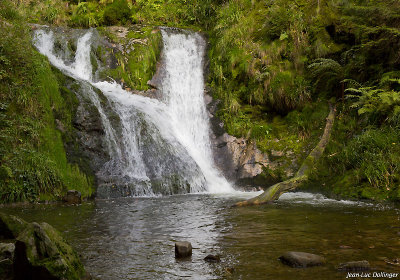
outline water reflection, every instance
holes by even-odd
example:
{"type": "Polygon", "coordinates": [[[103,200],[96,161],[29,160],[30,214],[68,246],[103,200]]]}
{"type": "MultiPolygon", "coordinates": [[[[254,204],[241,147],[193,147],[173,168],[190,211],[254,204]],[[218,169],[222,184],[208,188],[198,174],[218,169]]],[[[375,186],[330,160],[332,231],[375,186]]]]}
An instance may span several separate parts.
{"type": "Polygon", "coordinates": [[[374,204],[366,204],[332,201],[319,196],[297,194],[285,197],[276,204],[256,207],[236,208],[228,207],[241,198],[204,195],[185,195],[157,198],[148,198],[101,200],[79,206],[58,206],[44,205],[33,207],[1,209],[3,211],[16,214],[30,221],[46,221],[62,231],[67,239],[80,253],[89,272],[98,279],[298,279],[345,279],[345,274],[336,271],[336,266],[342,262],[367,259],[376,271],[395,272],[399,267],[389,266],[384,262],[384,258],[400,258],[399,223],[399,214],[397,208],[387,207],[378,207],[374,204]],[[307,269],[292,269],[281,264],[277,259],[282,253],[289,250],[302,251],[323,255],[328,261],[326,266],[307,269]],[[189,240],[192,244],[194,249],[191,261],[176,261],[174,257],[174,242],[178,240],[189,240]],[[218,264],[208,264],[202,259],[209,253],[222,255],[222,262],[218,264]]]}

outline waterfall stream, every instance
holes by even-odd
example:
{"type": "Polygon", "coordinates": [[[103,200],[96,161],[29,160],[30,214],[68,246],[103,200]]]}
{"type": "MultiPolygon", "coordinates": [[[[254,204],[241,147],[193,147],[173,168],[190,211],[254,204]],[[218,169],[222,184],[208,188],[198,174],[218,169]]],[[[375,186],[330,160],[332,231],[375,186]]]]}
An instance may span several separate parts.
{"type": "Polygon", "coordinates": [[[116,187],[121,195],[144,196],[192,192],[204,192],[217,193],[232,192],[233,188],[221,174],[213,161],[210,139],[210,130],[209,119],[204,100],[204,83],[203,62],[205,49],[204,39],[197,33],[170,32],[167,28],[162,30],[164,48],[163,57],[165,72],[160,89],[162,94],[161,100],[133,94],[124,90],[117,82],[101,81],[94,79],[91,58],[91,51],[94,36],[98,36],[96,30],[89,30],[77,39],[75,56],[68,58],[67,50],[61,52],[54,47],[58,39],[65,45],[65,38],[56,37],[53,31],[48,28],[35,31],[34,44],[41,53],[47,56],[51,64],[81,84],[81,91],[97,109],[100,116],[104,132],[104,140],[109,159],[97,173],[103,184],[98,189],[101,195],[107,197],[116,187]],[[98,90],[106,97],[108,106],[112,112],[107,111],[98,94],[98,90]],[[113,120],[112,115],[117,115],[118,121],[113,120]]]}

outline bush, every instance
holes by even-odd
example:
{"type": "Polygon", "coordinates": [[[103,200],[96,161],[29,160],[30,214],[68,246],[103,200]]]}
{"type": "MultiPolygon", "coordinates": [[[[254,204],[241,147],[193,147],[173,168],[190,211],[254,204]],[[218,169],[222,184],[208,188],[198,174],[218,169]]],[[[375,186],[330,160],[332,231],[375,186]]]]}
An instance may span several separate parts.
{"type": "Polygon", "coordinates": [[[120,23],[124,24],[128,21],[130,20],[131,15],[131,11],[126,0],[116,0],[116,1],[111,4],[111,5],[107,6],[104,12],[104,16],[103,17],[105,26],[106,25],[116,25],[120,23]]]}

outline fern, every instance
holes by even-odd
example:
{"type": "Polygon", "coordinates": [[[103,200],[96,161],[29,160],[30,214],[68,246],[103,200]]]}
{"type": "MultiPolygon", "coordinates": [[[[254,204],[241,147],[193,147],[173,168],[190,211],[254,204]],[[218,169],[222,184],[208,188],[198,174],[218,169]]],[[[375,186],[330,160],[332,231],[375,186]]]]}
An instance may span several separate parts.
{"type": "Polygon", "coordinates": [[[394,124],[399,125],[400,115],[400,91],[389,90],[373,87],[362,87],[358,88],[350,88],[345,91],[348,92],[353,93],[346,96],[349,98],[354,98],[357,100],[350,106],[357,109],[359,115],[366,115],[370,118],[377,120],[384,121],[388,121],[394,124]]]}
{"type": "Polygon", "coordinates": [[[318,89],[324,90],[329,93],[337,91],[339,87],[340,82],[344,79],[343,69],[341,65],[336,61],[331,59],[321,58],[316,60],[308,66],[309,72],[311,78],[314,82],[315,87],[318,89]]]}

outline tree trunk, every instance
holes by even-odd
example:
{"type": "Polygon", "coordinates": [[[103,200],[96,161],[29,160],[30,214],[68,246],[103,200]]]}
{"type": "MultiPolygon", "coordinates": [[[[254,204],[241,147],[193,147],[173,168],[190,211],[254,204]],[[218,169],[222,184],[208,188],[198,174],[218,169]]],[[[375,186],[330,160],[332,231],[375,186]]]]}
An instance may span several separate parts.
{"type": "Polygon", "coordinates": [[[316,147],[312,150],[303,163],[294,177],[285,181],[276,184],[270,187],[260,195],[254,198],[244,201],[236,203],[234,206],[244,206],[265,204],[273,201],[278,199],[284,193],[295,189],[303,183],[308,180],[308,176],[309,170],[313,168],[314,165],[317,161],[322,155],[329,141],[332,129],[334,122],[336,111],[335,107],[329,104],[330,110],[329,114],[326,120],[326,125],[322,136],[319,142],[316,147]]]}

